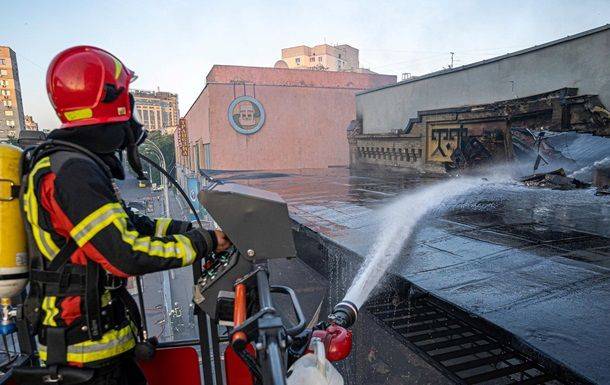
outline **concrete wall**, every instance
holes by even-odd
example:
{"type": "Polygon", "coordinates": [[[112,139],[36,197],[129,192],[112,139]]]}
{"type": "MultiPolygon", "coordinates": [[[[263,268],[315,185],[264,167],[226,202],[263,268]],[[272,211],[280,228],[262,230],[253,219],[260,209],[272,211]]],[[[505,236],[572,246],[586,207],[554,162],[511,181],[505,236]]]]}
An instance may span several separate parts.
{"type": "Polygon", "coordinates": [[[579,94],[598,94],[606,107],[610,107],[610,24],[592,33],[585,33],[574,39],[549,43],[546,47],[512,55],[497,60],[492,59],[481,65],[474,65],[462,70],[458,69],[438,74],[433,74],[401,83],[395,86],[357,95],[357,115],[362,121],[364,133],[388,133],[398,129],[404,129],[408,120],[417,116],[417,111],[487,103],[542,93],[566,87],[575,87],[579,89],[579,94]]]}
{"type": "Polygon", "coordinates": [[[322,88],[299,87],[257,86],[256,97],[265,108],[266,120],[260,131],[251,135],[244,135],[237,132],[231,127],[227,118],[227,107],[233,99],[233,89],[231,85],[210,85],[211,135],[211,145],[212,165],[213,169],[232,170],[269,170],[282,169],[325,168],[329,166],[346,166],[349,162],[347,138],[345,132],[346,127],[355,115],[355,90],[322,88]]]}
{"type": "Polygon", "coordinates": [[[196,142],[209,143],[210,141],[210,99],[207,85],[186,115],[187,121],[187,128],[189,136],[189,142],[192,144],[196,142]]]}
{"type": "Polygon", "coordinates": [[[331,166],[348,166],[349,156],[346,129],[355,116],[355,94],[366,89],[395,82],[396,76],[300,70],[229,66],[214,66],[207,78],[207,85],[185,116],[191,145],[210,143],[211,168],[221,170],[266,170],[316,168],[325,168],[331,166]],[[228,107],[235,98],[244,95],[255,97],[264,107],[266,118],[265,123],[258,132],[248,135],[241,134],[232,127],[228,119],[228,107]]]}

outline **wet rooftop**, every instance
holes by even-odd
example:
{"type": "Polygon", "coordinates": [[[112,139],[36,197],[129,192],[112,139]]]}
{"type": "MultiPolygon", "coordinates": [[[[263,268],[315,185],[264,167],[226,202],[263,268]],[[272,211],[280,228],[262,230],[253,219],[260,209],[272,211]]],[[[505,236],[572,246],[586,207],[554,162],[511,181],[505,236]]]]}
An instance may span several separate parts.
{"type": "MultiPolygon", "coordinates": [[[[610,383],[610,295],[610,197],[595,196],[592,189],[564,191],[523,187],[516,183],[489,190],[480,190],[464,198],[456,199],[454,207],[442,214],[430,215],[420,224],[415,237],[404,249],[392,270],[427,292],[464,310],[489,321],[513,334],[525,344],[566,365],[572,370],[596,383],[610,383]]],[[[412,189],[438,182],[438,179],[392,174],[363,173],[339,168],[333,169],[300,171],[223,173],[214,177],[277,192],[288,202],[290,213],[296,221],[358,255],[366,256],[378,232],[384,228],[383,218],[376,215],[376,210],[412,189]]]]}

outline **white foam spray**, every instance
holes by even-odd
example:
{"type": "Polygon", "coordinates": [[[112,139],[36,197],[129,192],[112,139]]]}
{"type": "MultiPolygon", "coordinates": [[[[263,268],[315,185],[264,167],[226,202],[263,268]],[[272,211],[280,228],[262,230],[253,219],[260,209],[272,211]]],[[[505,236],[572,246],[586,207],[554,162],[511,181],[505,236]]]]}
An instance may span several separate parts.
{"type": "Polygon", "coordinates": [[[570,174],[569,177],[578,179],[587,182],[592,180],[592,173],[595,168],[600,167],[610,167],[610,156],[609,156],[593,163],[592,165],[586,166],[570,174]]]}
{"type": "Polygon", "coordinates": [[[491,179],[498,183],[508,181],[507,177],[495,175],[485,178],[465,177],[446,181],[407,193],[378,212],[382,228],[370,251],[364,261],[346,294],[345,299],[354,303],[359,309],[372,291],[381,280],[392,263],[400,253],[404,245],[412,235],[417,225],[424,216],[431,211],[441,209],[448,205],[449,201],[486,184],[492,184],[491,179]]]}

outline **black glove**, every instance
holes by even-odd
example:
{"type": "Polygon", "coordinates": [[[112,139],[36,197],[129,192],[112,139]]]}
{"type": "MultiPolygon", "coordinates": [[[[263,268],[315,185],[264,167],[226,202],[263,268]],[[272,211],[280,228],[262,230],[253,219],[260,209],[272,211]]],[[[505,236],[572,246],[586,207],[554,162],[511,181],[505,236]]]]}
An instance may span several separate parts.
{"type": "MultiPolygon", "coordinates": [[[[207,253],[205,254],[209,254],[215,251],[218,245],[218,241],[215,234],[213,230],[209,230],[198,227],[197,227],[192,230],[196,231],[201,234],[201,235],[205,241],[207,248],[207,253]]],[[[201,255],[203,256],[198,256],[201,258],[205,257],[207,255],[201,255]]]]}

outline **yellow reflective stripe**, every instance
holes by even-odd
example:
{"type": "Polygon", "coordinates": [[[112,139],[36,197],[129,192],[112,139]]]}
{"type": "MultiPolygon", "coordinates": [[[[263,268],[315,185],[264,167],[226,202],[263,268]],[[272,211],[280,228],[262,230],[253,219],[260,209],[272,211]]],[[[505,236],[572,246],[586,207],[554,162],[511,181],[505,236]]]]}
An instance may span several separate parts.
{"type": "Polygon", "coordinates": [[[172,220],[168,218],[160,218],[155,220],[155,236],[157,237],[161,237],[166,235],[170,224],[172,220]]]}
{"type": "MultiPolygon", "coordinates": [[[[119,330],[111,330],[104,334],[100,340],[96,341],[89,341],[67,346],[67,362],[88,363],[101,360],[108,359],[123,353],[135,347],[135,341],[134,334],[136,330],[132,323],[119,330]]],[[[38,348],[40,359],[46,362],[47,356],[47,350],[46,346],[39,344],[38,348]]]]}
{"type": "Polygon", "coordinates": [[[81,109],[69,111],[64,112],[64,117],[65,115],[66,120],[71,121],[86,119],[90,118],[94,115],[91,108],[84,108],[82,109],[81,109]]]}
{"type": "Polygon", "coordinates": [[[117,59],[113,57],[114,62],[115,66],[115,72],[114,74],[115,80],[119,80],[118,79],[122,71],[122,66],[121,62],[117,59]]]}
{"type": "Polygon", "coordinates": [[[50,234],[42,229],[38,224],[38,202],[35,193],[34,178],[37,172],[46,167],[50,167],[50,161],[49,157],[45,157],[37,163],[28,176],[28,189],[24,195],[24,207],[28,221],[32,227],[32,231],[36,244],[41,252],[48,260],[52,260],[59,251],[59,247],[53,241],[50,234]]]}
{"type": "Polygon", "coordinates": [[[37,172],[41,169],[46,167],[50,167],[50,161],[48,157],[42,159],[37,163],[30,173],[28,177],[28,189],[25,195],[26,201],[28,208],[27,212],[29,213],[28,220],[29,222],[37,224],[38,214],[38,210],[37,203],[34,191],[35,190],[34,181],[34,177],[37,172]]]}
{"type": "Polygon", "coordinates": [[[101,297],[101,307],[104,307],[110,304],[111,299],[111,295],[109,290],[105,290],[101,297]]]}
{"type": "Polygon", "coordinates": [[[187,236],[177,234],[172,236],[178,241],[178,245],[181,250],[186,254],[185,259],[183,262],[183,266],[190,265],[194,260],[196,256],[196,252],[191,241],[187,236]]]}
{"type": "Polygon", "coordinates": [[[50,233],[46,232],[36,225],[32,224],[32,231],[33,235],[38,247],[41,252],[48,260],[52,260],[59,251],[59,248],[55,244],[52,239],[50,233]]]}
{"type": "Polygon", "coordinates": [[[113,222],[121,234],[123,241],[130,245],[132,250],[142,252],[152,256],[164,258],[180,258],[182,266],[186,266],[192,263],[196,254],[191,242],[187,237],[180,235],[173,235],[175,241],[170,241],[154,240],[149,236],[140,237],[138,232],[128,230],[125,218],[116,218],[113,222]]]}
{"type": "Polygon", "coordinates": [[[98,233],[116,219],[120,217],[128,217],[120,203],[113,202],[115,203],[108,203],[96,210],[85,218],[70,231],[70,234],[80,247],[85,244],[98,233]]]}
{"type": "Polygon", "coordinates": [[[57,322],[53,318],[59,314],[59,309],[55,306],[57,298],[56,296],[48,296],[43,298],[42,309],[45,313],[43,321],[43,325],[52,326],[57,326],[57,322]]]}

